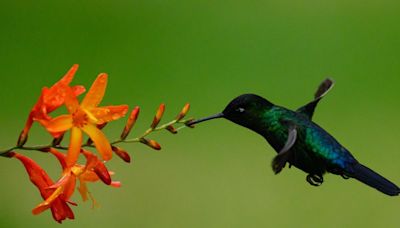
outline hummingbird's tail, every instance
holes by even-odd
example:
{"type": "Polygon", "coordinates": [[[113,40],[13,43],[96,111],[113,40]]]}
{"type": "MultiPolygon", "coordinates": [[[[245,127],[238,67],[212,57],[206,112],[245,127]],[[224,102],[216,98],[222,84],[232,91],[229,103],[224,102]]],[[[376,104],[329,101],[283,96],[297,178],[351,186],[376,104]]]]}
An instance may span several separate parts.
{"type": "Polygon", "coordinates": [[[354,173],[350,176],[352,177],[371,187],[372,187],[385,194],[392,196],[396,196],[400,194],[400,188],[382,176],[365,166],[361,164],[358,164],[353,167],[354,173]]]}

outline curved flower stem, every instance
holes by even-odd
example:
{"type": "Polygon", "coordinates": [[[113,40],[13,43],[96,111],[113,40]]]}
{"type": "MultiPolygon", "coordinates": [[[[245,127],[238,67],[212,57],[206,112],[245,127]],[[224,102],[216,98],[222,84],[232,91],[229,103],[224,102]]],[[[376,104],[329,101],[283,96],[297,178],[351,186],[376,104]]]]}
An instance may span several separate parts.
{"type": "MultiPolygon", "coordinates": [[[[176,131],[179,131],[186,127],[187,127],[187,123],[191,120],[190,119],[188,120],[173,120],[155,128],[150,128],[146,130],[143,134],[138,137],[129,139],[118,139],[111,142],[110,141],[110,145],[115,145],[121,143],[135,143],[139,142],[147,136],[153,132],[159,131],[167,129],[167,127],[176,124],[181,124],[183,125],[176,129],[176,131]]],[[[0,151],[0,156],[7,157],[9,153],[15,150],[23,150],[32,151],[47,152],[49,148],[54,148],[60,150],[68,150],[68,147],[62,146],[59,145],[55,146],[52,144],[43,144],[45,145],[25,146],[14,146],[0,151]]],[[[95,147],[94,145],[90,144],[82,144],[81,148],[95,147]]]]}

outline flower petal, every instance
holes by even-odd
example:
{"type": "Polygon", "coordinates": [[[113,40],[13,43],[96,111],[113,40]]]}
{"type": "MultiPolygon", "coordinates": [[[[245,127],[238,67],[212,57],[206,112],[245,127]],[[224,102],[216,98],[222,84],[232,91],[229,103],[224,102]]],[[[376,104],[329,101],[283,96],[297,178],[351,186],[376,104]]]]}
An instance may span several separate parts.
{"type": "Polygon", "coordinates": [[[105,106],[97,108],[92,109],[91,112],[96,118],[99,121],[95,124],[104,124],[102,123],[113,121],[125,116],[128,110],[128,106],[126,105],[119,105],[117,106],[105,106]]]}
{"type": "Polygon", "coordinates": [[[118,188],[121,187],[121,182],[117,181],[112,181],[111,186],[118,188]]]}
{"type": "Polygon", "coordinates": [[[73,120],[71,115],[62,115],[48,121],[46,120],[38,120],[46,129],[48,131],[51,133],[57,133],[64,132],[69,129],[73,126],[73,120]]]}
{"type": "Polygon", "coordinates": [[[90,89],[81,103],[81,107],[86,108],[92,108],[98,106],[98,105],[101,101],[102,100],[105,93],[105,90],[107,85],[108,75],[104,73],[101,73],[93,83],[90,89]]]}
{"type": "Polygon", "coordinates": [[[72,167],[77,162],[80,152],[82,141],[82,132],[79,128],[75,127],[72,127],[71,132],[70,140],[70,144],[68,149],[66,161],[68,167],[72,167]]]}
{"type": "Polygon", "coordinates": [[[65,104],[68,111],[72,114],[76,112],[79,107],[79,102],[76,96],[73,91],[70,87],[67,87],[65,90],[65,104]]]}
{"type": "Polygon", "coordinates": [[[80,95],[86,91],[85,87],[80,85],[75,86],[71,87],[73,92],[76,97],[80,95]]]}
{"type": "Polygon", "coordinates": [[[79,176],[80,180],[87,182],[94,182],[99,181],[99,177],[98,176],[94,171],[87,170],[79,176]]]}
{"type": "Polygon", "coordinates": [[[76,177],[73,175],[71,175],[71,176],[67,182],[66,182],[64,186],[63,197],[62,195],[63,200],[68,201],[73,194],[75,189],[76,181],[76,177]]]}
{"type": "Polygon", "coordinates": [[[88,200],[88,190],[87,185],[85,181],[80,179],[80,184],[78,188],[78,190],[82,198],[82,199],[84,202],[88,200]]]}
{"type": "Polygon", "coordinates": [[[49,186],[53,184],[53,182],[46,172],[35,162],[31,159],[23,155],[14,152],[13,157],[14,157],[21,161],[25,168],[29,176],[31,181],[39,190],[43,198],[47,198],[51,193],[48,189],[48,185],[49,186]]]}
{"type": "Polygon", "coordinates": [[[93,141],[97,150],[102,156],[103,160],[110,160],[112,157],[112,153],[111,146],[108,140],[102,131],[97,128],[96,125],[90,124],[86,125],[81,129],[88,135],[93,141]]]}
{"type": "Polygon", "coordinates": [[[51,148],[50,147],[49,152],[55,156],[60,163],[63,169],[63,170],[67,168],[66,159],[66,158],[65,154],[64,154],[53,148],[51,148]]]}
{"type": "Polygon", "coordinates": [[[63,193],[63,186],[61,186],[55,190],[46,200],[35,207],[32,211],[33,214],[36,215],[42,212],[50,207],[52,202],[59,196],[63,193]]]}
{"type": "Polygon", "coordinates": [[[62,79],[61,79],[51,87],[56,87],[62,85],[70,85],[68,84],[72,81],[75,74],[79,67],[79,65],[78,64],[74,64],[65,75],[64,75],[62,79]]]}
{"type": "Polygon", "coordinates": [[[66,171],[68,172],[64,172],[63,176],[54,184],[48,187],[48,189],[53,189],[53,190],[65,185],[70,181],[71,177],[72,176],[70,171],[66,171]]]}
{"type": "Polygon", "coordinates": [[[84,155],[86,159],[85,170],[91,170],[96,166],[98,161],[99,161],[98,157],[93,153],[87,150],[83,149],[81,149],[81,153],[84,155]]]}
{"type": "Polygon", "coordinates": [[[71,209],[67,203],[59,198],[58,198],[54,200],[51,206],[51,210],[54,220],[55,220],[59,223],[60,223],[67,218],[70,219],[74,219],[74,215],[71,209]]]}
{"type": "Polygon", "coordinates": [[[49,89],[43,90],[44,98],[44,104],[47,108],[47,112],[49,113],[53,111],[59,107],[64,103],[65,93],[65,91],[72,80],[79,66],[76,64],[71,67],[71,68],[63,78],[56,83],[51,87],[49,89]]]}

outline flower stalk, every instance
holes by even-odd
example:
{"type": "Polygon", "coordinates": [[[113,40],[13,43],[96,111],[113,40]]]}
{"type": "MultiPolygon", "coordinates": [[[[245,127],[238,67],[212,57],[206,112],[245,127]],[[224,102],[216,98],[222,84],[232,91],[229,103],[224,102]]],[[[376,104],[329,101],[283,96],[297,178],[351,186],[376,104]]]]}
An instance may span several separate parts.
{"type": "Polygon", "coordinates": [[[38,188],[44,201],[36,206],[32,211],[34,215],[39,214],[48,209],[52,212],[54,220],[60,223],[66,219],[74,219],[75,217],[69,205],[77,206],[70,199],[76,188],[81,195],[83,202],[90,198],[95,206],[97,204],[87,186],[88,182],[102,182],[107,185],[120,188],[121,183],[112,179],[113,172],[108,170],[106,163],[115,154],[128,164],[132,161],[129,152],[117,145],[127,143],[141,143],[156,150],[161,150],[161,145],[153,139],[149,139],[149,136],[156,132],[165,130],[175,134],[190,124],[191,119],[184,119],[189,109],[189,104],[185,105],[175,119],[160,125],[166,107],[162,103],[157,110],[150,127],[137,137],[128,137],[138,118],[140,107],[135,107],[131,112],[119,138],[109,141],[102,130],[108,123],[124,117],[128,110],[128,105],[99,106],[104,95],[108,81],[108,74],[100,73],[80,103],[77,98],[87,90],[82,86],[69,86],[78,68],[76,63],[61,79],[50,88],[44,87],[38,100],[30,112],[24,128],[18,138],[16,145],[0,151],[2,157],[14,158],[22,163],[26,170],[32,183],[38,188]],[[51,154],[56,157],[62,168],[60,178],[54,182],[50,177],[36,162],[24,155],[18,153],[17,151],[35,151],[51,154]],[[53,138],[49,144],[28,146],[29,131],[35,122],[39,123],[53,138]],[[68,113],[53,118],[50,113],[62,106],[66,106],[68,113]],[[85,164],[78,164],[79,155],[87,159],[85,164]],[[70,131],[69,140],[63,140],[66,131],[70,131]],[[83,133],[89,136],[88,140],[83,143],[83,133]],[[92,152],[91,150],[96,150],[98,154],[92,152]]]}

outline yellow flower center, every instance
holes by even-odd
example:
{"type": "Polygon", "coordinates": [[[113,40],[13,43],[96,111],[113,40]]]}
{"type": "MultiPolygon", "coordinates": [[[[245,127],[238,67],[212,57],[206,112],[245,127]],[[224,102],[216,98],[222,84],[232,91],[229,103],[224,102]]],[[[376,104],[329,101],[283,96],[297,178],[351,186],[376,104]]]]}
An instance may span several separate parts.
{"type": "Polygon", "coordinates": [[[76,165],[71,168],[71,172],[76,176],[79,177],[85,170],[86,169],[82,166],[80,165],[76,165]]]}

